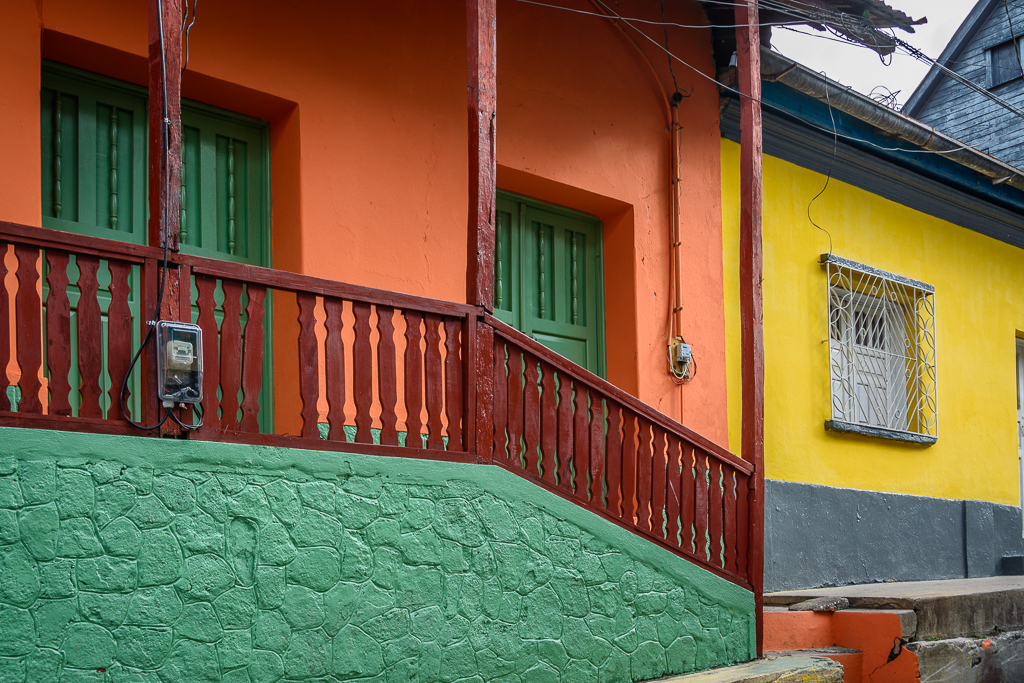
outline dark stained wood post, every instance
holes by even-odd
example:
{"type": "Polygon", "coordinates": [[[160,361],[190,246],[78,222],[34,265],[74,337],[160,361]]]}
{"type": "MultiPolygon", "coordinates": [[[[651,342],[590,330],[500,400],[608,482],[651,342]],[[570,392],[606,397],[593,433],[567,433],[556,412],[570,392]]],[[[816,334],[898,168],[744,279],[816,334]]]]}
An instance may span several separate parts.
{"type": "Polygon", "coordinates": [[[496,106],[496,0],[466,0],[467,18],[467,87],[469,122],[469,206],[468,229],[467,302],[491,312],[493,306],[496,184],[495,128],[496,106]]]}
{"type": "Polygon", "coordinates": [[[735,14],[740,102],[741,148],[740,283],[742,380],[742,457],[754,465],[755,471],[750,478],[749,503],[749,548],[747,573],[755,595],[757,654],[761,657],[763,646],[764,501],[764,363],[762,317],[762,138],[759,17],[757,2],[737,3],[735,14]]]}
{"type": "MultiPolygon", "coordinates": [[[[468,155],[469,163],[467,282],[467,302],[489,313],[493,308],[496,191],[496,150],[495,146],[496,102],[496,0],[466,0],[467,38],[468,155]]],[[[477,316],[469,316],[463,329],[463,351],[467,371],[464,375],[466,427],[472,429],[463,436],[468,449],[476,453],[479,462],[490,462],[492,450],[492,425],[494,392],[492,371],[493,336],[490,326],[480,324],[477,316]]]]}
{"type": "MultiPolygon", "coordinates": [[[[182,42],[182,0],[149,0],[149,205],[148,240],[150,245],[162,248],[166,242],[169,252],[177,252],[179,247],[180,219],[181,129],[180,89],[182,42]]],[[[160,276],[159,272],[147,272],[145,279],[145,308],[142,315],[143,337],[151,315],[158,320],[182,320],[182,314],[187,314],[190,323],[190,310],[181,311],[181,301],[185,299],[181,291],[177,267],[169,267],[160,310],[156,311],[160,276]]],[[[155,354],[152,345],[145,350],[142,399],[146,419],[151,425],[163,414],[155,395],[155,354]]],[[[160,270],[162,262],[147,261],[147,270],[160,270]]]]}

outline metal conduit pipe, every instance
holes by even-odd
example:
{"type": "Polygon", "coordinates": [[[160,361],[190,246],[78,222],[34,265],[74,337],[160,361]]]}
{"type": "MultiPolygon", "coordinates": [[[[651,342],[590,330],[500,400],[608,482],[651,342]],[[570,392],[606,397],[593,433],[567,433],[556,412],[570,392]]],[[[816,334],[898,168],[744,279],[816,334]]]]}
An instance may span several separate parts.
{"type": "Polygon", "coordinates": [[[893,136],[929,151],[943,152],[942,156],[990,178],[994,184],[1006,184],[1024,191],[1024,178],[1018,169],[976,149],[967,146],[958,140],[899,112],[894,111],[867,97],[802,65],[766,48],[761,49],[761,73],[765,80],[780,82],[804,94],[814,98],[893,136]]]}

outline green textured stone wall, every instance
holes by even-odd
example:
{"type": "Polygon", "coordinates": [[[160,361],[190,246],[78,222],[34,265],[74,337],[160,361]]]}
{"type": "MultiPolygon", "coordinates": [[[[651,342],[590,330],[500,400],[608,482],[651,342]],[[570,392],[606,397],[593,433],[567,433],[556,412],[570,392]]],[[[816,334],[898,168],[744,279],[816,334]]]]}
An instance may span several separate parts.
{"type": "Polygon", "coordinates": [[[403,681],[519,681],[523,683],[643,680],[752,658],[752,595],[499,468],[244,446],[0,429],[0,681],[267,682],[285,679],[403,681]]]}

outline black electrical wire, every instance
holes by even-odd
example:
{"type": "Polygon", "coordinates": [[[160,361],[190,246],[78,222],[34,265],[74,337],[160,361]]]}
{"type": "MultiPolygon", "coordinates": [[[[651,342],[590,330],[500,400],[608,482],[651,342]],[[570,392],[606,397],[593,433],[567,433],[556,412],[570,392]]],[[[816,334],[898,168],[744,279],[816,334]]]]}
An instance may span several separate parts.
{"type": "Polygon", "coordinates": [[[1019,45],[1015,34],[1008,3],[1008,0],[1004,0],[1004,7],[1006,14],[1010,31],[1012,41],[1017,62],[1021,72],[1022,77],[1024,77],[1024,64],[1022,64],[1020,53],[1020,45],[1019,45]]]}
{"type": "Polygon", "coordinates": [[[833,153],[825,182],[821,190],[812,198],[807,207],[807,216],[812,225],[826,234],[829,240],[829,257],[833,252],[833,245],[831,235],[829,231],[819,225],[814,220],[811,215],[811,208],[814,203],[827,189],[829,185],[837,156],[838,150],[838,133],[835,121],[834,113],[830,102],[829,89],[826,83],[825,91],[826,99],[833,128],[834,138],[834,146],[833,153]]]}
{"type": "Polygon", "coordinates": [[[185,0],[185,11],[182,26],[182,31],[184,35],[184,60],[181,69],[182,74],[185,72],[190,58],[190,42],[189,44],[190,31],[195,23],[198,0],[193,0],[191,12],[191,21],[189,21],[189,13],[188,0],[185,0]]]}
{"type": "MultiPolygon", "coordinates": [[[[130,376],[149,340],[153,335],[157,318],[160,314],[168,272],[168,256],[169,242],[166,230],[168,219],[166,202],[160,202],[162,206],[161,225],[161,232],[163,244],[163,255],[159,279],[157,303],[153,320],[148,321],[147,333],[134,355],[122,382],[120,396],[120,405],[123,417],[133,426],[141,430],[152,431],[160,428],[166,421],[169,415],[178,421],[171,411],[165,407],[165,414],[156,425],[147,426],[133,420],[127,412],[125,394],[130,376]]],[[[157,0],[158,26],[160,33],[160,55],[163,96],[161,106],[163,125],[161,126],[165,156],[170,148],[170,121],[168,112],[166,56],[162,7],[162,0],[157,0]]]]}
{"type": "MultiPolygon", "coordinates": [[[[661,16],[664,33],[666,52],[669,48],[669,41],[668,26],[666,22],[665,5],[665,0],[661,0],[661,16]]],[[[675,92],[677,95],[680,91],[676,75],[674,71],[673,61],[671,55],[668,58],[668,63],[674,86],[675,92]]]]}

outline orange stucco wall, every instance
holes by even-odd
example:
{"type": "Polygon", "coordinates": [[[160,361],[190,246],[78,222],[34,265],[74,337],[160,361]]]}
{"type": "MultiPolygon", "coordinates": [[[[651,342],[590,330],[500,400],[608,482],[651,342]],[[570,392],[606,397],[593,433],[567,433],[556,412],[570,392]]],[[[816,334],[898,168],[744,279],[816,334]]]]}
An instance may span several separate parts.
{"type": "MultiPolygon", "coordinates": [[[[190,39],[191,55],[182,96],[266,119],[271,125],[273,266],[365,285],[459,301],[465,300],[467,175],[465,77],[465,14],[462,2],[425,3],[406,0],[372,3],[246,1],[202,4],[190,39]]],[[[662,89],[673,83],[665,53],[638,35],[658,74],[609,20],[504,0],[498,0],[498,186],[594,214],[603,220],[609,379],[721,444],[727,444],[718,115],[715,87],[682,65],[675,66],[680,88],[693,93],[680,104],[682,176],[684,332],[700,363],[697,379],[680,389],[666,373],[666,334],[669,298],[669,129],[662,89]]],[[[0,219],[40,223],[38,121],[39,59],[47,58],[145,85],[147,3],[3,0],[5,15],[0,27],[0,181],[0,219]]],[[[709,30],[672,28],[668,37],[674,53],[707,73],[713,72],[709,30]]],[[[287,392],[292,365],[281,358],[277,370],[278,431],[294,431],[295,396],[287,392]]],[[[640,0],[624,0],[615,6],[623,15],[660,19],[660,8],[640,0]]],[[[669,3],[670,22],[702,24],[702,12],[691,3],[669,3]]],[[[664,42],[660,26],[645,27],[653,39],[664,42]]],[[[595,11],[585,0],[570,0],[580,10],[595,11]]]]}

